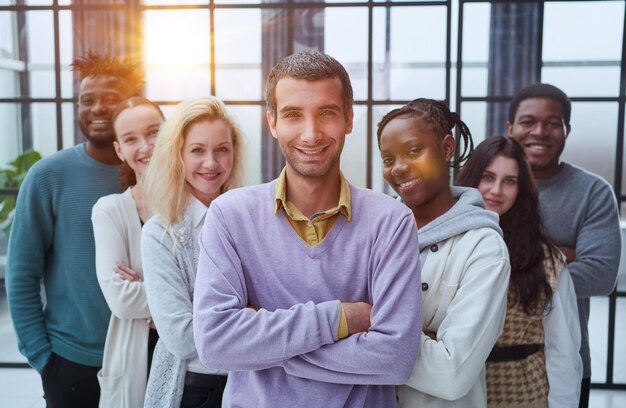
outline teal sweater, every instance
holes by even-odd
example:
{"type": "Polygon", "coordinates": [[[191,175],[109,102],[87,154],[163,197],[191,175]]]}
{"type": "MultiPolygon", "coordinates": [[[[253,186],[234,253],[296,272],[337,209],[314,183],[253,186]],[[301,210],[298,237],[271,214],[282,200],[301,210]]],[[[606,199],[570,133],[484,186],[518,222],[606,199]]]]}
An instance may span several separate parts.
{"type": "Polygon", "coordinates": [[[6,276],[8,301],[20,352],[26,356],[31,366],[39,371],[45,366],[52,352],[76,363],[97,367],[101,365],[110,312],[98,284],[95,269],[95,252],[91,216],[92,208],[99,197],[120,192],[119,166],[109,166],[96,161],[87,155],[85,145],[81,144],[56,153],[35,164],[26,176],[18,194],[14,221],[9,241],[6,276]],[[40,283],[43,279],[43,297],[40,293],[40,283]]]}

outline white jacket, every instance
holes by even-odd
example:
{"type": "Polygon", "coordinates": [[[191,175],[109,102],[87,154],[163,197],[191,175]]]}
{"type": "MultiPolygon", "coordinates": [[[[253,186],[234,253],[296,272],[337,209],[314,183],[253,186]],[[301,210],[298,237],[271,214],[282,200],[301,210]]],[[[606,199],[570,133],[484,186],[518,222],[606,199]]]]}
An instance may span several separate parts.
{"type": "Polygon", "coordinates": [[[407,383],[397,387],[400,408],[442,407],[483,408],[487,406],[487,398],[485,376],[485,362],[503,328],[510,271],[508,252],[499,232],[497,215],[482,209],[482,198],[477,190],[464,188],[453,188],[453,195],[459,200],[450,211],[419,230],[422,289],[423,320],[420,353],[407,383]],[[436,332],[436,340],[432,340],[424,332],[436,332]]]}
{"type": "Polygon", "coordinates": [[[93,208],[92,216],[96,253],[96,268],[99,285],[112,312],[105,345],[102,368],[97,375],[101,387],[100,408],[129,408],[142,407],[147,381],[147,350],[149,331],[148,319],[150,315],[143,281],[131,282],[123,279],[113,270],[117,264],[125,264],[143,276],[140,245],[141,231],[141,222],[129,188],[124,193],[111,195],[100,198],[93,208]]]}

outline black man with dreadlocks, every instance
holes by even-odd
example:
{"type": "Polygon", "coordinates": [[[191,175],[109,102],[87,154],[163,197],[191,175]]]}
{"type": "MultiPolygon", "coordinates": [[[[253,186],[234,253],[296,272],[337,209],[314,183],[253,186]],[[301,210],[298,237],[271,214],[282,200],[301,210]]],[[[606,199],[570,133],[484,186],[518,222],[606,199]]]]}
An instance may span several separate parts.
{"type": "Polygon", "coordinates": [[[509,258],[496,213],[485,210],[481,194],[474,188],[450,187],[450,167],[457,168],[470,156],[473,146],[470,131],[456,113],[452,113],[444,103],[429,99],[417,99],[385,115],[378,126],[378,141],[383,163],[383,176],[408,207],[412,209],[419,233],[419,247],[422,285],[415,291],[421,291],[423,314],[421,333],[420,353],[408,381],[397,388],[399,407],[485,407],[487,403],[485,376],[485,362],[503,327],[510,270],[509,258]],[[455,126],[461,135],[456,142],[453,133],[455,126]],[[456,155],[462,144],[463,151],[456,155]]]}
{"type": "Polygon", "coordinates": [[[24,180],[18,196],[14,221],[9,242],[7,266],[7,285],[8,301],[20,351],[41,375],[47,407],[97,407],[100,391],[96,375],[101,365],[110,312],[96,278],[94,240],[91,219],[92,207],[101,196],[121,192],[119,181],[119,160],[113,147],[114,135],[111,123],[111,115],[121,101],[137,92],[143,82],[134,63],[90,52],[74,61],[72,68],[80,74],[77,110],[78,124],[87,142],[62,150],[45,158],[33,166],[24,180]],[[45,301],[40,294],[40,281],[45,292],[45,301]]]}

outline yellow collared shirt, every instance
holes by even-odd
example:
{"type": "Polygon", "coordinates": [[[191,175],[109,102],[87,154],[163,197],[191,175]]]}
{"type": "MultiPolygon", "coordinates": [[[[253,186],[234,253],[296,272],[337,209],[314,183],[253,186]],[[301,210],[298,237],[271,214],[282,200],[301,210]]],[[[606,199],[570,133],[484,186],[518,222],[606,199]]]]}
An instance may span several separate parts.
{"type": "MultiPolygon", "coordinates": [[[[322,242],[326,237],[334,225],[340,214],[344,215],[349,223],[351,220],[351,193],[350,188],[342,173],[340,175],[341,181],[340,196],[337,206],[325,211],[314,214],[311,218],[306,217],[294,204],[287,200],[286,195],[286,168],[284,168],[276,182],[275,189],[275,203],[274,216],[282,208],[287,216],[288,221],[298,236],[310,246],[315,246],[322,242]]],[[[338,330],[338,338],[341,339],[348,336],[348,326],[343,306],[340,306],[340,320],[338,330]]]]}

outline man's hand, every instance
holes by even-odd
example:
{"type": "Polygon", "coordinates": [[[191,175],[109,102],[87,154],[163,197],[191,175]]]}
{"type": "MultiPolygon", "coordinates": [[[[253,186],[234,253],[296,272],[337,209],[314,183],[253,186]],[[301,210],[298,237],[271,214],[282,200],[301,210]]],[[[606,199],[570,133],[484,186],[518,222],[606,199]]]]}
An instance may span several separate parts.
{"type": "Polygon", "coordinates": [[[342,306],[344,311],[348,327],[348,334],[349,336],[356,333],[368,331],[371,325],[371,311],[372,307],[370,304],[363,302],[342,302],[342,306]]]}
{"type": "Polygon", "coordinates": [[[558,247],[565,256],[566,258],[566,262],[569,263],[575,260],[576,258],[575,248],[570,247],[566,246],[560,246],[558,247]]]}

